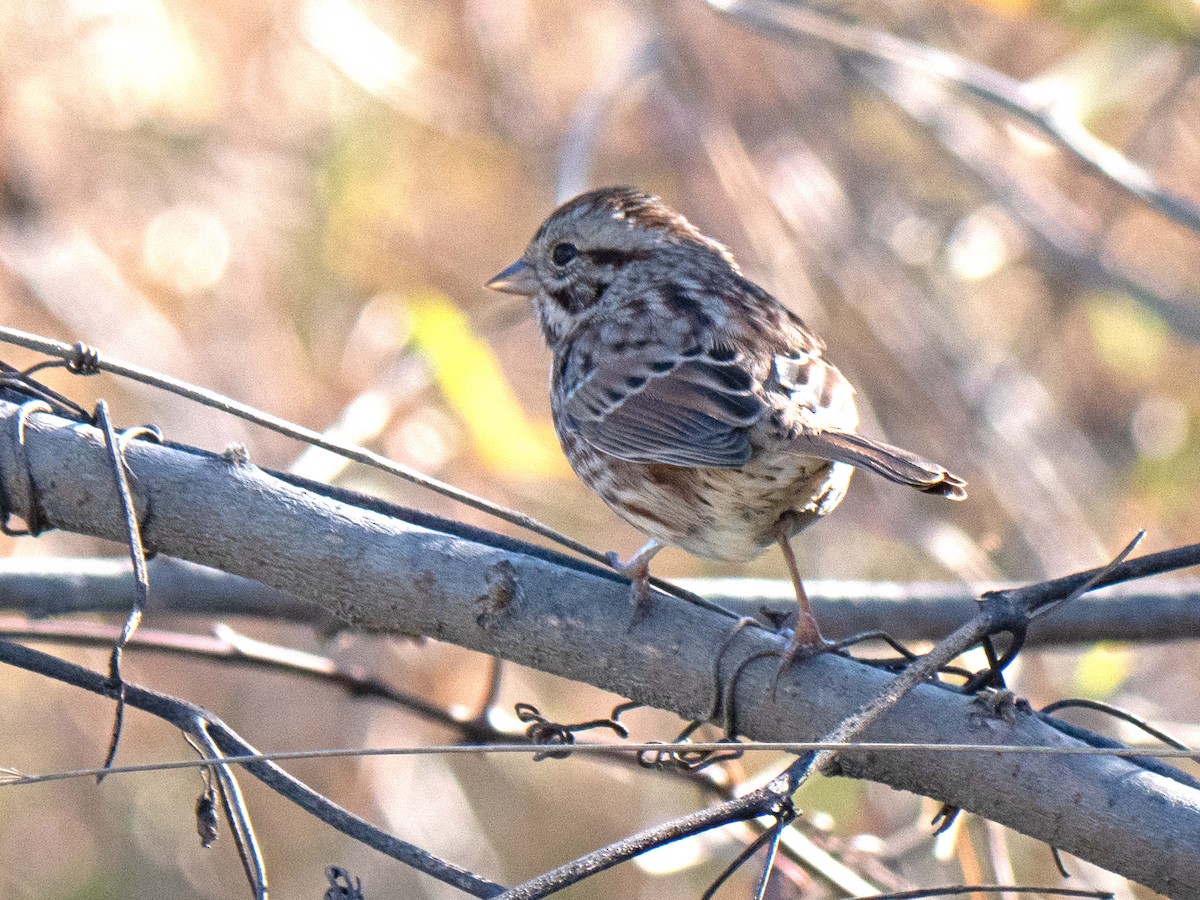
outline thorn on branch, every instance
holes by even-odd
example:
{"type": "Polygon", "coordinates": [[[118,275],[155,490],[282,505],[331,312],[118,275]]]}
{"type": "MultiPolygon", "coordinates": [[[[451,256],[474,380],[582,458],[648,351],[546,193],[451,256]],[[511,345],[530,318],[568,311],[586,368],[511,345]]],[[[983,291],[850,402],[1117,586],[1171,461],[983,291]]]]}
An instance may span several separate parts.
{"type": "Polygon", "coordinates": [[[236,467],[249,466],[251,462],[249,450],[245,444],[241,442],[232,442],[223,449],[222,458],[236,467]]]}
{"type": "Polygon", "coordinates": [[[942,805],[938,811],[930,821],[930,825],[934,827],[933,835],[936,837],[948,831],[954,824],[962,810],[958,807],[947,803],[942,805]]]}
{"type": "Polygon", "coordinates": [[[1117,578],[1118,570],[1145,536],[1143,529],[1105,566],[1080,576],[1016,588],[986,592],[979,598],[987,621],[986,635],[981,643],[989,659],[989,669],[971,678],[963,688],[964,692],[971,693],[984,686],[1003,687],[1003,671],[1017,656],[1023,646],[1030,623],[1098,587],[1119,580],[1126,580],[1138,576],[1132,573],[1126,574],[1124,578],[1117,578]],[[989,639],[994,635],[1007,632],[1013,640],[1002,655],[997,659],[989,639]],[[1074,585],[1065,594],[1046,591],[1065,583],[1074,585]]]}
{"type": "Polygon", "coordinates": [[[1015,725],[1018,714],[1027,714],[1033,711],[1027,700],[1020,698],[1009,689],[985,687],[972,697],[972,703],[977,709],[968,716],[968,723],[975,728],[986,727],[992,722],[1001,720],[1010,725],[1015,725]]]}
{"type": "Polygon", "coordinates": [[[52,408],[45,400],[28,400],[20,406],[15,420],[12,435],[12,456],[19,459],[21,464],[14,468],[25,476],[26,487],[25,492],[29,500],[27,509],[19,512],[14,509],[6,490],[2,490],[3,521],[0,527],[4,534],[11,536],[37,536],[49,526],[48,519],[42,509],[39,500],[40,494],[35,481],[26,448],[25,424],[30,414],[39,411],[51,412],[52,408]],[[25,523],[25,529],[13,528],[8,522],[13,515],[18,515],[25,523]]]}

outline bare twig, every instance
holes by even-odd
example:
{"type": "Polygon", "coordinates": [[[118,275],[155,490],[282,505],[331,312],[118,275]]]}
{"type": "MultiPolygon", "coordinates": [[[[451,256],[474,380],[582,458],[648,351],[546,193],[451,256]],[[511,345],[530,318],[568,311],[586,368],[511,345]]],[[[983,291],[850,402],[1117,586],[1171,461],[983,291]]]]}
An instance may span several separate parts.
{"type": "MultiPolygon", "coordinates": [[[[245,637],[227,626],[217,624],[214,636],[140,628],[127,645],[137,649],[210,660],[227,661],[315,680],[341,688],[355,698],[385,700],[429,722],[460,732],[464,740],[517,740],[520,734],[495,729],[480,718],[459,717],[417,695],[401,691],[355,666],[345,667],[329,658],[245,637]]],[[[118,627],[88,622],[49,622],[0,617],[0,639],[49,641],[58,644],[94,647],[111,646],[121,633],[118,627]]]]}
{"type": "MultiPolygon", "coordinates": [[[[263,900],[267,897],[268,885],[265,862],[251,823],[249,812],[237,780],[227,765],[214,765],[210,771],[215,771],[218,787],[218,793],[249,883],[256,897],[263,900]]],[[[199,715],[187,733],[197,747],[208,759],[219,760],[223,755],[208,731],[207,720],[199,715]]]]}
{"type": "MultiPolygon", "coordinates": [[[[452,885],[474,897],[491,897],[503,892],[500,886],[437,857],[415,846],[383,832],[314,791],[268,760],[242,763],[247,772],[311,814],[353,838],[436,879],[452,885]]],[[[211,744],[225,756],[255,755],[254,749],[227,725],[207,711],[193,704],[126,683],[126,704],[174,724],[187,734],[200,738],[197,728],[202,727],[205,745],[211,744]]],[[[5,662],[97,694],[106,693],[105,676],[33,649],[0,640],[0,656],[5,662]]]]}
{"type": "Polygon", "coordinates": [[[1090,133],[1061,105],[1042,98],[1028,85],[985,66],[947,52],[896,37],[880,31],[843,22],[807,7],[768,0],[705,0],[712,7],[740,23],[757,29],[777,40],[793,43],[799,38],[815,38],[854,53],[900,65],[947,84],[971,96],[979,98],[1038,130],[1093,172],[1174,221],[1200,234],[1200,204],[1160,188],[1148,172],[1090,133]]]}
{"type": "Polygon", "coordinates": [[[501,900],[535,900],[664,844],[732,823],[745,821],[765,815],[779,815],[781,810],[790,805],[792,783],[781,777],[751,793],[713,808],[699,811],[630,836],[586,856],[523,883],[500,895],[501,900]]]}
{"type": "Polygon", "coordinates": [[[1069,888],[1002,885],[956,885],[880,894],[862,900],[919,900],[944,896],[956,896],[979,893],[1000,894],[1008,893],[1090,898],[1098,900],[1112,900],[1113,894],[1107,891],[1069,888]]]}
{"type": "Polygon", "coordinates": [[[95,419],[104,436],[126,532],[126,539],[132,564],[136,589],[126,620],[112,647],[109,665],[109,686],[116,696],[116,707],[110,743],[104,761],[105,766],[111,765],[116,756],[122,731],[125,705],[121,663],[123,649],[139,627],[150,592],[146,554],[123,453],[125,440],[138,436],[158,436],[151,429],[139,428],[117,435],[111,423],[106,402],[102,399],[97,402],[95,419]]]}

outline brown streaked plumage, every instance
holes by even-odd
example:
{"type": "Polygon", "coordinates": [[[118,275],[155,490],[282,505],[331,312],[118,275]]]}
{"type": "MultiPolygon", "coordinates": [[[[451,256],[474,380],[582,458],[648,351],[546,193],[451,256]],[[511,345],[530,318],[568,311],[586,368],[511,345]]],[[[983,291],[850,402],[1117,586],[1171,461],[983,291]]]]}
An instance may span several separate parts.
{"type": "Polygon", "coordinates": [[[657,199],[633,188],[617,187],[588,192],[557,208],[542,225],[520,259],[487,283],[490,288],[531,297],[538,322],[554,357],[550,390],[557,435],[574,470],[614,511],[652,539],[629,563],[616,565],[635,580],[635,598],[644,599],[649,559],[663,545],[675,545],[701,556],[725,560],[750,560],[776,542],[784,549],[801,607],[801,616],[784,664],[800,649],[823,645],[790,550],[789,537],[835,508],[845,494],[854,467],[865,468],[898,483],[956,500],[965,499],[965,482],[944,469],[909,452],[854,434],[858,421],[852,386],[824,356],[824,343],[776,299],[741,274],[729,251],[657,199]]]}

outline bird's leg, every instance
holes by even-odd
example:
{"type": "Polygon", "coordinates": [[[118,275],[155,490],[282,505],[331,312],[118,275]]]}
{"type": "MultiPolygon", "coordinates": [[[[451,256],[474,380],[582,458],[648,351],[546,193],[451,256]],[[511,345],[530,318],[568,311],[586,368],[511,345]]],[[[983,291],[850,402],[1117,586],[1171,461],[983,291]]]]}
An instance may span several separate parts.
{"type": "Polygon", "coordinates": [[[788,535],[782,532],[778,541],[788,567],[798,602],[798,618],[794,629],[793,636],[781,655],[781,661],[772,684],[772,694],[779,679],[799,655],[800,657],[823,653],[832,646],[822,635],[813,613],[810,601],[804,588],[792,547],[788,535]]]}
{"type": "Polygon", "coordinates": [[[622,562],[615,552],[606,553],[606,557],[611,566],[619,573],[632,581],[630,597],[634,612],[630,627],[638,623],[645,614],[649,598],[649,562],[663,546],[651,539],[626,562],[622,562]]]}

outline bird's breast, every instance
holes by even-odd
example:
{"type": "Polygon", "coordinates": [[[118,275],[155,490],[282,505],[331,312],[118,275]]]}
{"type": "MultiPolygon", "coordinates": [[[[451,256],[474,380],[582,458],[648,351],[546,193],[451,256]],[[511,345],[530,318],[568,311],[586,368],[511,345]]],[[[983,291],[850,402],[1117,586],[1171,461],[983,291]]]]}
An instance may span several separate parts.
{"type": "Polygon", "coordinates": [[[631,462],[597,451],[575,434],[559,430],[564,450],[577,475],[619,516],[647,536],[663,544],[679,547],[701,557],[730,561],[746,561],[757,558],[778,539],[782,529],[793,534],[833,509],[845,494],[852,468],[794,454],[758,457],[739,469],[697,468],[631,462]]]}

